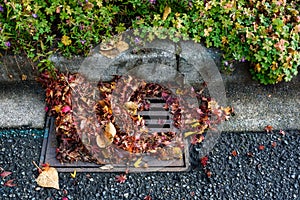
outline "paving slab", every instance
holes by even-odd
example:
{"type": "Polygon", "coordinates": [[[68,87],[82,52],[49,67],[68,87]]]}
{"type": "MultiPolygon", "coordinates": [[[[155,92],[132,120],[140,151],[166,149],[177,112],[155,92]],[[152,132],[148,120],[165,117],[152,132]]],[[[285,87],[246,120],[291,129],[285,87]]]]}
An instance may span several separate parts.
{"type": "Polygon", "coordinates": [[[44,97],[44,93],[41,87],[37,82],[27,81],[20,82],[0,82],[0,127],[3,128],[25,127],[36,128],[44,128],[45,120],[45,112],[44,110],[45,106],[44,97]]]}

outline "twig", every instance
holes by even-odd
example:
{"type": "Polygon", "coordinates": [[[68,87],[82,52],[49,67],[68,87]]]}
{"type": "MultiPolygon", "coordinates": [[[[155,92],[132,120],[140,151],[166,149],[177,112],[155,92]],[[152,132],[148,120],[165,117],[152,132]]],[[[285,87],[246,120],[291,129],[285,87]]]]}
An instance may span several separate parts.
{"type": "Polygon", "coordinates": [[[42,171],[42,169],[37,165],[35,161],[32,161],[36,168],[40,171],[42,171]]]}

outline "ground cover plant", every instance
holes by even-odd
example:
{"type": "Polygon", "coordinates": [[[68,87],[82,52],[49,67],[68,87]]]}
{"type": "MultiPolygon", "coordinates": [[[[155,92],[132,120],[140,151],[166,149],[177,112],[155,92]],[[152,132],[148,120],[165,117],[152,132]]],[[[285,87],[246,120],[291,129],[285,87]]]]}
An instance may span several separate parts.
{"type": "Polygon", "coordinates": [[[138,38],[145,38],[151,40],[156,37],[161,38],[169,38],[176,42],[182,39],[190,39],[204,44],[208,47],[215,47],[221,49],[224,53],[223,58],[224,68],[230,71],[236,62],[250,62],[252,76],[264,84],[273,84],[283,81],[290,81],[293,76],[297,75],[300,62],[299,46],[300,40],[299,34],[300,30],[300,3],[296,0],[252,0],[246,1],[224,0],[220,1],[214,0],[182,0],[178,1],[170,0],[132,0],[128,1],[118,0],[85,0],[64,2],[64,0],[38,1],[28,0],[4,0],[0,5],[0,47],[4,55],[9,52],[17,54],[23,53],[39,66],[40,71],[47,69],[51,70],[55,68],[48,58],[53,54],[58,53],[69,57],[75,54],[87,55],[92,47],[116,34],[122,33],[128,29],[135,30],[138,38]]]}
{"type": "Polygon", "coordinates": [[[230,107],[224,108],[220,106],[212,99],[203,94],[205,83],[200,91],[196,91],[192,88],[177,88],[176,92],[172,93],[168,88],[155,83],[148,83],[142,80],[136,79],[130,76],[124,78],[117,76],[110,82],[99,82],[97,87],[93,87],[84,77],[78,74],[67,74],[56,72],[55,76],[49,72],[42,73],[39,80],[46,89],[46,101],[47,105],[46,109],[48,113],[56,118],[55,123],[56,130],[55,132],[58,145],[56,151],[58,160],[63,163],[79,161],[94,162],[98,164],[127,163],[133,160],[137,161],[141,155],[150,155],[160,160],[164,160],[181,159],[183,148],[183,137],[192,137],[191,141],[191,145],[195,145],[201,143],[205,138],[205,131],[217,129],[217,125],[228,119],[232,112],[230,107]],[[144,119],[140,112],[146,110],[151,110],[151,104],[146,98],[160,98],[165,101],[163,108],[172,115],[172,123],[179,131],[157,131],[153,132],[149,131],[144,119]],[[190,105],[181,99],[194,98],[198,100],[196,105],[190,105]],[[113,91],[120,95],[116,97],[112,95],[113,91]]]}

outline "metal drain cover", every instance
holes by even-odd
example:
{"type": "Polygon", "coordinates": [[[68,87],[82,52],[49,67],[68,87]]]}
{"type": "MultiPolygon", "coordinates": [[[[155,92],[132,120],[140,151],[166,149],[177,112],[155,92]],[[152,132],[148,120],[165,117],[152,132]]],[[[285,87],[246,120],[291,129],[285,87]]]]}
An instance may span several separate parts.
{"type": "MultiPolygon", "coordinates": [[[[130,166],[124,164],[108,163],[114,167],[107,169],[99,168],[102,166],[92,163],[86,162],[64,163],[60,163],[56,158],[56,153],[55,151],[57,146],[56,142],[55,133],[55,119],[52,117],[48,117],[47,120],[44,138],[41,155],[40,164],[45,163],[49,163],[53,167],[54,167],[60,172],[72,172],[75,170],[78,172],[124,172],[127,168],[132,172],[154,172],[152,171],[168,172],[175,171],[173,172],[183,171],[187,171],[189,168],[189,158],[188,145],[187,140],[183,141],[184,145],[180,158],[169,160],[159,160],[158,158],[154,158],[150,155],[143,156],[143,161],[146,161],[148,166],[146,168],[144,167],[134,168],[132,163],[130,166]]],[[[150,133],[157,132],[163,132],[172,131],[181,134],[179,130],[174,127],[172,121],[172,115],[167,111],[163,107],[165,103],[162,99],[157,99],[153,98],[149,100],[151,104],[151,109],[148,111],[143,111],[139,112],[139,115],[142,116],[146,123],[146,127],[148,128],[150,133]]]]}

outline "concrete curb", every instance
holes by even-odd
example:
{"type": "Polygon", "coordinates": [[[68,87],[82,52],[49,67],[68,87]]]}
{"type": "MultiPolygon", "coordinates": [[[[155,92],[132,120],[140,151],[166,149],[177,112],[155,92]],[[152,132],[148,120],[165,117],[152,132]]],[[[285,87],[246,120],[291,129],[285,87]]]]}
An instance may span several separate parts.
{"type": "MultiPolygon", "coordinates": [[[[299,98],[300,94],[300,76],[295,77],[290,83],[281,83],[277,85],[267,86],[260,85],[256,82],[251,80],[251,76],[248,70],[247,64],[242,64],[230,75],[222,74],[223,81],[227,98],[227,104],[234,106],[237,115],[222,125],[223,131],[235,131],[239,132],[244,131],[262,131],[266,125],[270,125],[277,129],[300,129],[300,102],[299,98]]],[[[0,83],[1,83],[0,104],[0,128],[26,126],[34,128],[43,128],[45,121],[44,104],[43,99],[44,95],[39,85],[32,82],[35,78],[35,74],[29,61],[21,57],[9,56],[2,58],[1,70],[0,83]],[[19,82],[22,74],[27,75],[27,81],[19,82]],[[11,73],[13,79],[8,78],[11,73]]],[[[153,44],[151,48],[156,50],[149,54],[137,55],[120,55],[116,61],[106,68],[98,68],[94,65],[89,66],[85,69],[92,69],[88,72],[92,75],[95,70],[104,72],[101,80],[110,78],[112,74],[122,74],[121,66],[127,63],[127,67],[131,65],[137,65],[146,62],[154,62],[158,60],[169,66],[175,65],[179,58],[176,55],[177,48],[169,42],[162,43],[161,41],[153,44]]],[[[68,70],[72,72],[80,70],[81,65],[88,62],[81,57],[75,57],[69,60],[59,56],[52,56],[52,60],[58,68],[64,71],[68,70]]],[[[209,49],[209,54],[220,67],[220,54],[217,50],[209,49]]],[[[110,59],[105,58],[95,50],[89,59],[96,59],[97,62],[110,59]]],[[[189,80],[197,80],[197,76],[186,68],[182,71],[186,73],[189,80]]],[[[95,76],[96,79],[100,76],[95,76]]]]}

